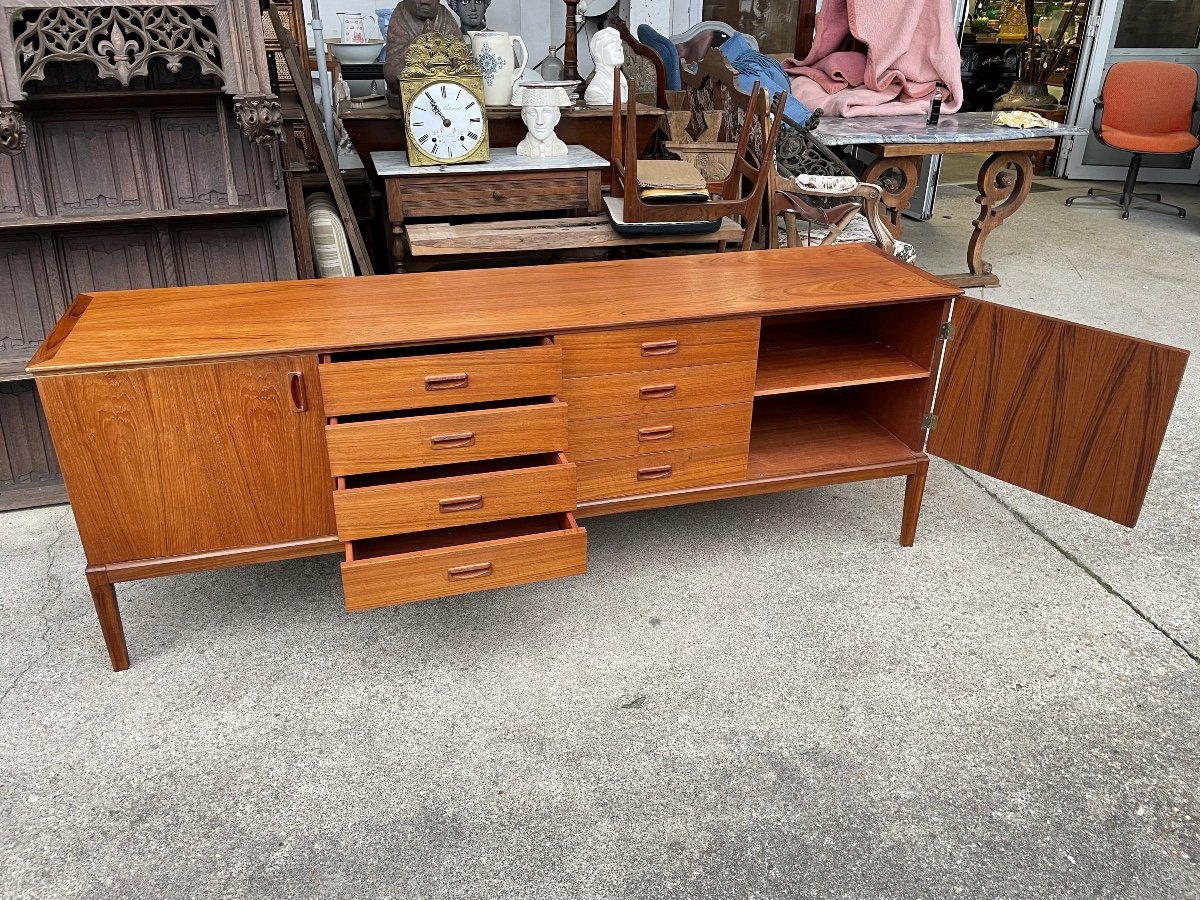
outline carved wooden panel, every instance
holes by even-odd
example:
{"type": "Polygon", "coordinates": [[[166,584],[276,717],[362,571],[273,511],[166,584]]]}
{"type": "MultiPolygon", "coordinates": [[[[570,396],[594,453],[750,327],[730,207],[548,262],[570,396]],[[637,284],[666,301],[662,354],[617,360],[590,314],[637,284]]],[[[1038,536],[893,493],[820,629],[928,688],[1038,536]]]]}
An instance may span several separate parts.
{"type": "Polygon", "coordinates": [[[43,412],[38,402],[33,381],[0,383],[0,487],[32,483],[60,475],[59,464],[51,441],[43,412]]]}
{"type": "Polygon", "coordinates": [[[235,225],[208,225],[177,229],[175,236],[176,255],[180,283],[191,285],[265,281],[277,280],[276,261],[269,232],[264,224],[235,225]]]}
{"type": "Polygon", "coordinates": [[[141,140],[138,119],[133,113],[122,112],[104,115],[43,118],[40,126],[42,151],[46,177],[52,188],[54,211],[61,215],[94,215],[98,213],[132,213],[152,208],[146,181],[146,156],[141,140]]]}
{"type": "MultiPolygon", "coordinates": [[[[203,209],[230,205],[229,179],[233,178],[234,184],[245,185],[247,180],[243,155],[233,162],[240,171],[225,166],[227,137],[215,110],[158,114],[156,124],[162,151],[161,169],[165,181],[167,206],[176,209],[203,209]]],[[[251,199],[248,191],[236,190],[233,205],[247,202],[251,199]]],[[[238,144],[246,144],[239,136],[238,144]]]]}
{"type": "Polygon", "coordinates": [[[18,167],[23,165],[24,157],[0,154],[0,220],[30,215],[33,211],[25,209],[27,201],[23,183],[25,179],[18,174],[18,167]]]}
{"type": "Polygon", "coordinates": [[[23,235],[15,237],[0,239],[0,358],[29,355],[45,337],[65,309],[65,305],[47,273],[41,241],[37,235],[23,235]]]}
{"type": "Polygon", "coordinates": [[[158,235],[154,229],[139,228],[110,231],[69,232],[58,237],[60,256],[63,262],[67,298],[71,298],[80,293],[98,290],[122,290],[138,288],[170,286],[173,282],[169,280],[163,265],[158,235]]]}

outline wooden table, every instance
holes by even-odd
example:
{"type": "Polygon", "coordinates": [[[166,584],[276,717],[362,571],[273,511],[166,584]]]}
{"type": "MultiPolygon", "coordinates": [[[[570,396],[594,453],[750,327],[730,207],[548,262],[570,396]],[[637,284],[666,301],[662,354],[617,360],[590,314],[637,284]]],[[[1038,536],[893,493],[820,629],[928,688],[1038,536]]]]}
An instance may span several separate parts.
{"type": "MultiPolygon", "coordinates": [[[[339,116],[356,150],[372,176],[377,175],[371,160],[373,154],[382,151],[402,151],[406,147],[402,111],[391,107],[378,107],[367,109],[345,109],[339,116]]],[[[555,134],[569,145],[580,145],[608,160],[611,150],[611,108],[565,108],[555,134]]],[[[490,145],[494,148],[514,147],[527,135],[527,129],[521,119],[519,107],[490,107],[487,111],[490,145]]],[[[640,152],[644,152],[664,113],[663,109],[639,103],[637,107],[637,129],[640,152]]]]}
{"type": "Polygon", "coordinates": [[[943,278],[962,287],[994,286],[1000,284],[991,264],[983,259],[984,246],[990,233],[1020,208],[1031,190],[1034,174],[1031,155],[1052,150],[1058,139],[1086,133],[1086,129],[1064,125],[1049,129],[1021,129],[992,125],[993,112],[974,112],[943,116],[937,126],[928,126],[922,117],[908,116],[841,118],[823,118],[814,134],[828,146],[859,146],[878,157],[867,169],[862,179],[881,184],[893,234],[901,236],[901,214],[907,209],[917,186],[923,157],[939,154],[989,153],[979,172],[977,202],[980,208],[967,249],[968,272],[943,278]]]}

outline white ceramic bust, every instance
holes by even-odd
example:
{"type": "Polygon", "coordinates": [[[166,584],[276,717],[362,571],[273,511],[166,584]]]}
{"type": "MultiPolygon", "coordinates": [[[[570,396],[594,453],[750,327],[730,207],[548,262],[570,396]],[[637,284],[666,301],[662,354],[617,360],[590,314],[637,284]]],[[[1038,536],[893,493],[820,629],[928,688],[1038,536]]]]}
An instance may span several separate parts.
{"type": "Polygon", "coordinates": [[[519,91],[522,119],[529,132],[517,146],[516,153],[520,156],[538,158],[565,156],[569,152],[566,144],[556,135],[554,130],[561,118],[561,107],[569,105],[570,101],[566,92],[562,87],[542,88],[535,83],[521,87],[519,91]]]}
{"type": "MultiPolygon", "coordinates": [[[[584,95],[585,104],[589,106],[611,106],[614,100],[614,69],[624,63],[624,55],[620,35],[615,28],[603,28],[592,37],[589,46],[594,65],[594,73],[584,95]]],[[[621,78],[621,102],[628,100],[628,81],[622,73],[621,78]]]]}

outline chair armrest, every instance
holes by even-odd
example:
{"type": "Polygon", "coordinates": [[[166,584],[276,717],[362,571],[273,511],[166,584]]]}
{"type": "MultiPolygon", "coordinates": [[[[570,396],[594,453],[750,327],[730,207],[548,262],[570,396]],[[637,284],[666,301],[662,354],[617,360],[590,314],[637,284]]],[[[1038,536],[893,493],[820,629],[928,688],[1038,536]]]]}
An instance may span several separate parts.
{"type": "Polygon", "coordinates": [[[1101,133],[1104,104],[1102,98],[1096,98],[1094,101],[1094,107],[1091,127],[1093,132],[1098,135],[1101,133]]]}

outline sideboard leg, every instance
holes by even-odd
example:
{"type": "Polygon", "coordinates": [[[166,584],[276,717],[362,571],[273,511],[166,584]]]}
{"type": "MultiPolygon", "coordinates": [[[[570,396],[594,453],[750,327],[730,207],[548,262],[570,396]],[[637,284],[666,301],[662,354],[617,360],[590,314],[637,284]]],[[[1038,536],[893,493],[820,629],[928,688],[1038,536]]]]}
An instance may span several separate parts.
{"type": "Polygon", "coordinates": [[[87,577],[92,598],[110,659],[114,671],[122,671],[130,667],[126,641],[117,600],[115,586],[95,573],[89,572],[87,577]]]}
{"type": "Polygon", "coordinates": [[[913,545],[924,493],[928,468],[928,460],[921,460],[919,470],[910,475],[906,479],[904,503],[900,541],[902,546],[908,547],[913,545]]]}

